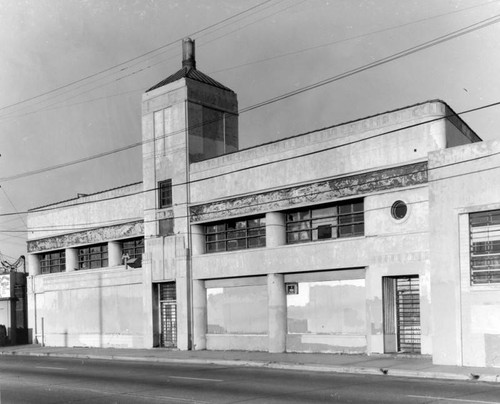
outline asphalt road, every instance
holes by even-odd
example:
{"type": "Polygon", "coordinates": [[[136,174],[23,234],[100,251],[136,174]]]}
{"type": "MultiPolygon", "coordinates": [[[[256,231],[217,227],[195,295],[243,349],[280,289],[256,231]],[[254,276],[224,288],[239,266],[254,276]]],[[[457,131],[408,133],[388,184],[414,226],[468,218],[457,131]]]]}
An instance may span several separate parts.
{"type": "Polygon", "coordinates": [[[0,356],[0,404],[18,403],[224,403],[407,403],[500,404],[500,384],[491,384],[476,382],[456,382],[422,379],[413,379],[377,376],[317,373],[271,369],[182,364],[167,364],[98,360],[86,360],[5,356],[0,356]]]}

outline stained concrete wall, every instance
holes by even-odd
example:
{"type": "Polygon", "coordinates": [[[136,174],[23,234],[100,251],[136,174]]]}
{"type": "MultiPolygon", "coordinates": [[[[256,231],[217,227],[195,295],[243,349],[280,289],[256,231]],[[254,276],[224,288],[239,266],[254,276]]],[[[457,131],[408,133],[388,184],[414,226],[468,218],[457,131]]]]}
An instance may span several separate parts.
{"type": "MultiPolygon", "coordinates": [[[[428,153],[455,145],[478,142],[479,138],[441,101],[431,101],[426,103],[241,151],[191,165],[191,203],[195,205],[193,219],[197,233],[206,222],[254,214],[269,214],[299,206],[308,206],[355,197],[365,198],[365,235],[361,237],[320,241],[312,243],[285,245],[269,243],[267,248],[202,255],[203,246],[194,246],[197,253],[192,260],[193,278],[200,281],[218,278],[251,276],[334,270],[354,268],[366,268],[365,282],[366,304],[366,342],[352,341],[353,346],[369,352],[384,352],[382,285],[382,276],[419,275],[421,314],[421,352],[430,355],[433,351],[431,312],[431,286],[429,232],[429,212],[426,162],[428,153]],[[391,206],[398,199],[408,204],[408,214],[402,221],[391,217],[391,206]],[[335,193],[332,188],[345,186],[357,192],[335,193]],[[286,206],[279,200],[284,196],[295,202],[286,206]],[[370,189],[359,187],[365,180],[374,184],[370,189]],[[396,167],[409,167],[400,172],[389,172],[396,167]],[[322,179],[334,179],[335,183],[323,184],[322,179]]],[[[275,234],[277,230],[269,228],[269,233],[275,234]]],[[[314,344],[308,347],[314,351],[314,344]]]]}
{"type": "Polygon", "coordinates": [[[428,152],[446,147],[446,122],[443,118],[447,110],[445,104],[435,101],[330,128],[252,148],[217,158],[191,165],[191,179],[195,181],[191,186],[191,202],[195,204],[226,197],[230,195],[250,194],[268,189],[280,188],[285,185],[316,181],[322,178],[342,176],[386,167],[402,165],[419,160],[426,160],[428,152]],[[303,153],[304,157],[294,157],[303,153]],[[211,176],[218,177],[201,180],[211,176]],[[231,175],[216,176],[224,173],[231,175]]]}
{"type": "Polygon", "coordinates": [[[52,346],[95,346],[144,347],[142,321],[143,278],[140,269],[126,269],[121,263],[121,252],[116,253],[112,240],[143,236],[142,218],[144,206],[141,183],[78,198],[31,211],[28,216],[28,227],[35,232],[28,232],[29,243],[28,269],[31,275],[28,279],[28,295],[29,327],[33,329],[34,341],[52,346]],[[72,271],[77,265],[77,258],[69,248],[92,244],[97,239],[110,243],[109,254],[110,267],[81,271],[72,271]],[[40,275],[36,253],[55,249],[67,249],[67,272],[40,275]],[[39,233],[38,228],[47,229],[39,233]]]}
{"type": "MultiPolygon", "coordinates": [[[[189,137],[196,135],[201,118],[198,114],[201,110],[194,105],[200,105],[224,112],[237,113],[237,98],[235,93],[192,80],[184,78],[144,94],[142,107],[143,137],[143,156],[145,243],[145,251],[148,258],[143,268],[146,277],[152,284],[175,280],[177,293],[177,343],[179,349],[188,349],[191,345],[191,271],[189,257],[191,246],[188,205],[190,201],[190,190],[189,137]],[[164,208],[158,206],[157,182],[172,179],[172,206],[164,208]],[[173,221],[172,235],[159,234],[159,220],[169,219],[173,221]]],[[[145,286],[145,299],[151,299],[145,303],[145,316],[152,321],[155,302],[151,298],[150,286],[145,286]]],[[[159,332],[157,322],[145,328],[145,339],[153,345],[159,332]]],[[[237,139],[232,138],[232,147],[237,147],[237,139]]]]}
{"type": "MultiPolygon", "coordinates": [[[[315,352],[321,345],[323,351],[339,351],[339,347],[345,346],[340,351],[353,352],[363,351],[377,353],[383,352],[383,333],[382,276],[419,275],[421,288],[422,353],[428,354],[432,353],[430,313],[430,290],[428,225],[428,194],[427,185],[407,188],[365,197],[365,235],[361,237],[327,240],[300,244],[284,245],[255,249],[197,255],[192,257],[193,278],[203,280],[264,275],[276,273],[285,274],[303,273],[354,268],[366,268],[365,283],[366,303],[366,331],[361,338],[338,337],[322,338],[321,344],[311,336],[310,343],[297,345],[292,336],[288,338],[288,349],[315,352]],[[407,217],[399,222],[391,217],[391,206],[395,200],[403,200],[408,204],[409,210],[407,217]]],[[[247,349],[261,349],[262,337],[253,343],[248,342],[247,349]]],[[[239,346],[239,342],[234,342],[228,346],[239,346]]],[[[220,337],[210,336],[211,341],[220,337]]],[[[217,346],[211,343],[211,347],[217,346]]]]}
{"type": "Polygon", "coordinates": [[[470,257],[469,214],[473,212],[500,209],[500,142],[494,141],[458,147],[431,153],[429,157],[429,193],[431,264],[431,290],[433,317],[433,361],[437,364],[473,366],[500,366],[500,330],[498,319],[500,315],[500,284],[478,285],[470,285],[470,257]]]}
{"type": "Polygon", "coordinates": [[[36,306],[35,315],[30,325],[35,331],[36,340],[49,346],[138,347],[143,346],[142,311],[142,276],[141,269],[126,269],[122,267],[67,273],[60,273],[31,277],[28,283],[28,292],[31,298],[31,303],[36,306]]]}
{"type": "Polygon", "coordinates": [[[138,220],[142,220],[144,208],[142,189],[142,184],[138,183],[94,194],[32,210],[28,213],[27,226],[31,230],[28,234],[28,240],[41,239],[52,236],[111,225],[138,220]]]}

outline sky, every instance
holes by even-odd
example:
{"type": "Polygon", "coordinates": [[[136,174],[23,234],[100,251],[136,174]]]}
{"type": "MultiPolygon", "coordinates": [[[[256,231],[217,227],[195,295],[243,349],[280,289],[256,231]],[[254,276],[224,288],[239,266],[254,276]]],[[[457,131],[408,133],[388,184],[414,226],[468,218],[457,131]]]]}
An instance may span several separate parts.
{"type": "Polygon", "coordinates": [[[141,97],[146,90],[181,68],[181,38],[190,37],[196,41],[197,68],[238,93],[240,113],[240,149],[434,99],[444,100],[484,141],[500,139],[500,107],[487,105],[500,101],[500,21],[500,0],[103,0],[1,0],[0,8],[0,172],[0,257],[13,261],[26,252],[26,213],[29,209],[76,197],[78,193],[92,193],[143,180],[141,146],[126,148],[141,141],[141,97]],[[258,108],[246,110],[263,102],[323,81],[328,83],[258,108]],[[94,157],[110,151],[117,151],[102,157],[94,157]],[[476,112],[463,113],[484,106],[476,112]]]}

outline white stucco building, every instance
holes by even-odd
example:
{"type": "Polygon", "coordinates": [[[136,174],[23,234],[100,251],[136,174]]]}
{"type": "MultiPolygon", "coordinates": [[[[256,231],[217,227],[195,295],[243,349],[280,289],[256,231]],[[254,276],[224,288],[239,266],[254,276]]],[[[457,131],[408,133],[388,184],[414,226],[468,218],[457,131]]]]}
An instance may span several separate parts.
{"type": "Polygon", "coordinates": [[[500,178],[496,169],[500,164],[500,142],[484,142],[442,101],[434,100],[238,151],[238,106],[236,93],[197,70],[192,41],[184,41],[183,68],[146,92],[143,97],[143,182],[31,210],[28,217],[28,229],[48,229],[28,234],[30,328],[38,340],[53,346],[175,347],[181,349],[236,349],[280,352],[411,353],[432,355],[434,363],[481,366],[500,366],[500,238],[500,178]]]}

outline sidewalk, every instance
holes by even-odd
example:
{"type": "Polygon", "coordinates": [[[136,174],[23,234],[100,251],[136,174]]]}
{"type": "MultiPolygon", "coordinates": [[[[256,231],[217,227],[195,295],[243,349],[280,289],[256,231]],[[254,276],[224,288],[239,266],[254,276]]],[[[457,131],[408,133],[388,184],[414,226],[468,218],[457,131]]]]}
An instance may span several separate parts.
{"type": "Polygon", "coordinates": [[[429,378],[459,380],[469,380],[500,383],[500,368],[484,368],[449,366],[433,365],[431,358],[418,356],[364,355],[318,354],[298,353],[278,353],[235,351],[181,351],[156,348],[150,349],[83,348],[45,347],[38,345],[20,345],[22,346],[0,347],[0,355],[48,356],[52,357],[133,361],[205,364],[212,364],[228,366],[245,366],[323,372],[381,375],[404,377],[429,378]]]}

